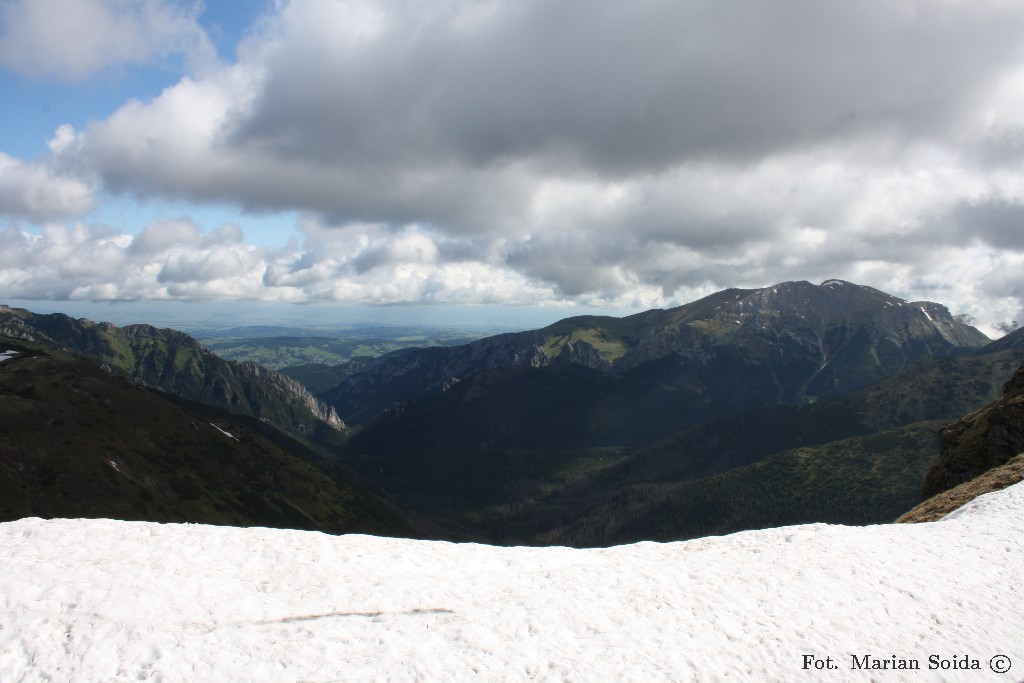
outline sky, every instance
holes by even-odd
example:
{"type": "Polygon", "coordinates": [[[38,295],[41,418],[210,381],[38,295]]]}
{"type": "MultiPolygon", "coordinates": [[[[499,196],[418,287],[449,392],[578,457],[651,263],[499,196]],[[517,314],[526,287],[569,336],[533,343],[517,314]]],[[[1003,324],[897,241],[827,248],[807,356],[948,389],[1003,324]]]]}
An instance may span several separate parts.
{"type": "Polygon", "coordinates": [[[486,311],[512,319],[602,311],[612,314],[679,305],[728,287],[763,287],[783,281],[845,279],[912,300],[937,300],[994,338],[1024,321],[1024,4],[1007,0],[868,0],[852,3],[685,0],[438,0],[424,4],[404,0],[0,0],[0,300],[50,307],[193,304],[196,310],[268,303],[319,318],[344,310],[486,311]]]}

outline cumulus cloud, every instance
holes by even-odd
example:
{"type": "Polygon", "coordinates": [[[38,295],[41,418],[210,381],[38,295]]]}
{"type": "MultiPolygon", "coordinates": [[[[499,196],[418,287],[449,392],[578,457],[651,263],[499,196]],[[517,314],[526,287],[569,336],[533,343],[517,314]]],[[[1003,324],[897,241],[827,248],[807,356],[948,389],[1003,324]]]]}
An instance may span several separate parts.
{"type": "Polygon", "coordinates": [[[112,66],[147,62],[172,55],[184,55],[194,63],[211,62],[215,53],[205,33],[195,21],[201,4],[154,0],[4,0],[0,5],[0,62],[5,68],[33,76],[50,76],[69,81],[79,81],[112,66]]]}
{"type": "Polygon", "coordinates": [[[49,223],[36,234],[10,226],[0,233],[0,294],[13,299],[85,299],[109,301],[161,300],[247,300],[390,304],[427,302],[442,303],[545,304],[559,300],[552,288],[530,280],[504,264],[471,258],[443,263],[436,257],[444,237],[419,226],[406,226],[398,231],[381,225],[333,230],[311,219],[304,222],[305,241],[279,250],[246,243],[240,227],[229,223],[208,232],[188,219],[155,222],[133,237],[99,225],[49,223]]]}
{"type": "Polygon", "coordinates": [[[0,152],[0,215],[26,217],[35,220],[45,220],[65,216],[82,215],[94,207],[92,185],[78,176],[64,174],[47,164],[36,162],[25,162],[0,152]]]}
{"type": "Polygon", "coordinates": [[[788,270],[818,283],[832,275],[877,286],[912,300],[925,299],[943,302],[978,321],[980,328],[995,337],[1012,321],[1024,320],[1024,251],[995,250],[981,242],[960,246],[938,245],[920,257],[895,260],[882,258],[819,262],[813,244],[825,237],[803,229],[776,242],[755,243],[743,251],[713,255],[683,246],[654,242],[615,258],[613,248],[588,246],[583,233],[570,247],[582,253],[576,263],[563,261],[566,245],[505,240],[500,244],[469,244],[428,226],[349,225],[332,227],[309,215],[300,222],[303,239],[278,250],[247,243],[238,225],[228,224],[209,231],[186,219],[155,222],[134,237],[99,225],[47,223],[37,234],[10,227],[0,233],[0,290],[5,298],[23,299],[123,301],[152,300],[235,300],[361,304],[475,304],[563,306],[568,303],[618,309],[663,307],[697,299],[729,284],[753,287],[784,279],[776,277],[779,259],[804,258],[806,262],[788,270]],[[783,246],[810,242],[802,255],[783,246]],[[957,263],[958,278],[950,278],[948,263],[957,263]]]}
{"type": "MultiPolygon", "coordinates": [[[[999,0],[870,0],[858,3],[638,0],[627,7],[611,0],[444,0],[425,4],[388,0],[290,0],[251,29],[232,63],[184,78],[152,99],[127,103],[107,118],[55,136],[45,178],[95,178],[109,193],[235,204],[250,211],[301,211],[301,242],[278,252],[245,243],[239,229],[209,233],[182,220],[154,223],[125,245],[99,235],[86,242],[114,244],[133,280],[77,282],[76,296],[235,297],[385,303],[407,302],[578,303],[639,307],[677,304],[726,286],[762,286],[784,280],[844,277],[910,298],[935,298],[992,326],[1021,316],[1019,221],[1024,214],[1024,49],[1024,6],[999,0]]],[[[118,12],[140,26],[180,26],[165,35],[188,36],[194,16],[177,4],[179,22],[150,20],[111,2],[88,1],[85,6],[118,12]]],[[[140,5],[156,17],[171,5],[154,0],[140,5]]],[[[8,2],[7,17],[28,7],[8,2]]],[[[45,233],[22,246],[51,240],[45,233]]]]}

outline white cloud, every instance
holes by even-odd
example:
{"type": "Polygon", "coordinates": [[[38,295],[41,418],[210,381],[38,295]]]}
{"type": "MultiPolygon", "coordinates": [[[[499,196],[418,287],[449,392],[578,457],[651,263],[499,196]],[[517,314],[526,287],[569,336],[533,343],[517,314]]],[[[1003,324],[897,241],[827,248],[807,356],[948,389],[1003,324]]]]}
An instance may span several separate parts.
{"type": "Polygon", "coordinates": [[[195,2],[184,3],[166,0],[4,0],[0,6],[0,62],[5,68],[33,76],[52,76],[63,80],[78,81],[113,66],[142,63],[173,55],[183,55],[194,64],[211,63],[215,53],[205,33],[195,21],[202,4],[195,2]]]}
{"type": "Polygon", "coordinates": [[[828,238],[819,230],[798,228],[778,242],[752,243],[746,250],[713,256],[687,246],[655,242],[617,259],[587,244],[585,234],[569,245],[532,238],[515,244],[463,245],[460,257],[441,257],[458,251],[452,237],[426,226],[363,225],[332,228],[308,216],[302,223],[303,243],[276,250],[246,243],[237,224],[206,231],[187,220],[156,222],[134,237],[99,226],[47,224],[38,235],[11,228],[0,233],[0,296],[13,299],[146,300],[239,300],[360,304],[473,304],[566,306],[577,305],[619,309],[642,309],[683,304],[729,285],[753,288],[785,279],[808,279],[817,283],[833,276],[870,284],[908,299],[939,301],[976,319],[985,333],[998,337],[1001,324],[1024,320],[1024,250],[996,250],[983,244],[934,246],[925,254],[900,259],[879,250],[872,258],[819,261],[815,243],[828,238]],[[778,278],[775,261],[796,255],[801,262],[788,268],[793,278],[778,278]],[[562,259],[567,251],[579,252],[579,265],[562,259]],[[949,277],[951,263],[957,264],[957,277],[949,277]],[[810,237],[801,254],[801,239],[810,237]]]}
{"type": "Polygon", "coordinates": [[[89,183],[79,178],[61,173],[46,163],[25,162],[0,152],[0,216],[4,215],[29,218],[35,220],[44,220],[64,216],[83,215],[94,207],[93,188],[89,183]]]}

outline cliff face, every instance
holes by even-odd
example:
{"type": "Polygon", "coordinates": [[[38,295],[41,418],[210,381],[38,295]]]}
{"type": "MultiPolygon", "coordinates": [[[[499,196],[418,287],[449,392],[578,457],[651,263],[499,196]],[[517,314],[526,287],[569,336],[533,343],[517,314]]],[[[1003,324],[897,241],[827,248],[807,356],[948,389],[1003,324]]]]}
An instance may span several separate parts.
{"type": "Polygon", "coordinates": [[[253,362],[245,362],[240,365],[241,371],[263,380],[286,396],[306,407],[316,419],[337,430],[344,430],[346,426],[333,407],[319,400],[307,389],[297,381],[253,362]]]}
{"type": "Polygon", "coordinates": [[[559,354],[553,359],[552,364],[565,364],[578,365],[593,369],[610,371],[612,367],[601,355],[599,349],[583,339],[569,341],[565,344],[559,354]]]}
{"type": "Polygon", "coordinates": [[[73,319],[62,314],[38,315],[24,310],[5,307],[0,310],[0,334],[13,338],[46,343],[68,351],[101,367],[109,373],[129,378],[138,383],[195,402],[258,418],[296,435],[311,436],[322,428],[341,430],[346,427],[332,407],[319,400],[294,380],[253,363],[237,363],[224,360],[202,347],[197,340],[182,332],[143,324],[119,327],[112,324],[73,319]]]}
{"type": "Polygon", "coordinates": [[[945,427],[940,433],[941,453],[939,461],[927,474],[924,486],[924,496],[928,498],[959,485],[1009,461],[1018,454],[1024,452],[1024,366],[1022,366],[1004,386],[1003,398],[945,427]]]}

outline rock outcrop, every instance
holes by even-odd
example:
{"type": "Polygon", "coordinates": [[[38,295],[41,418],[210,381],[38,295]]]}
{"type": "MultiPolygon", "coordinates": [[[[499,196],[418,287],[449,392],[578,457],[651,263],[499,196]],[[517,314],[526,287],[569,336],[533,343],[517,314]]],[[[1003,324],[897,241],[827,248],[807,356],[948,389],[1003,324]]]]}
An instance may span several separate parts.
{"type": "Polygon", "coordinates": [[[927,474],[924,486],[924,496],[928,498],[953,488],[1005,463],[1024,450],[1024,366],[1022,366],[1004,386],[1003,398],[945,427],[940,433],[941,453],[939,461],[927,474]]]}
{"type": "Polygon", "coordinates": [[[969,481],[931,497],[897,519],[896,523],[915,523],[935,521],[956,510],[979,496],[1006,488],[1024,480],[1024,453],[1020,453],[1005,464],[990,470],[969,481]]]}

